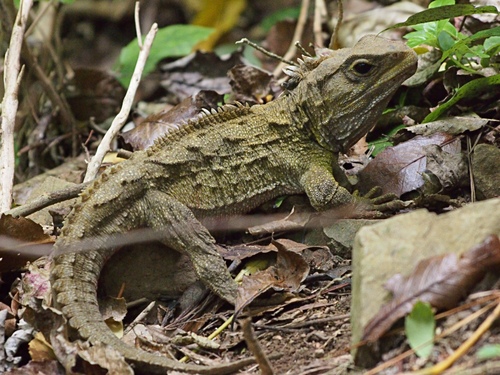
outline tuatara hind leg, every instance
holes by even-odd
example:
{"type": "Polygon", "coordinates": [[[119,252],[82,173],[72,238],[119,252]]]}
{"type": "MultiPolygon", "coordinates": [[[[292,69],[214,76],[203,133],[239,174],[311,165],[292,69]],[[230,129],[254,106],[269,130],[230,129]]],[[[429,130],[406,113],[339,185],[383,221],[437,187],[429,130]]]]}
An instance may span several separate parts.
{"type": "Polygon", "coordinates": [[[225,263],[217,251],[214,239],[208,231],[195,217],[190,209],[169,195],[155,190],[151,190],[146,193],[144,199],[148,206],[145,211],[147,216],[145,223],[147,227],[162,232],[161,242],[170,248],[188,255],[200,280],[216,294],[234,305],[237,293],[237,285],[230,276],[225,263]]]}
{"type": "Polygon", "coordinates": [[[51,280],[56,305],[67,318],[70,326],[77,331],[82,339],[89,340],[92,344],[103,343],[111,346],[116,349],[130,362],[147,373],[163,373],[167,370],[178,371],[200,374],[221,374],[232,373],[254,361],[249,359],[212,366],[200,366],[182,363],[129,346],[117,338],[106,325],[99,311],[97,299],[97,287],[99,275],[105,262],[114,252],[106,236],[141,227],[147,227],[161,232],[160,241],[175,250],[187,253],[192,261],[195,269],[202,281],[217,294],[232,303],[236,301],[237,285],[231,277],[222,258],[217,252],[214,239],[207,230],[194,216],[191,210],[177,200],[167,194],[154,190],[149,190],[142,195],[141,199],[131,199],[130,195],[134,188],[116,195],[112,211],[108,205],[106,210],[96,202],[77,209],[78,213],[83,217],[91,215],[100,221],[88,221],[68,227],[63,238],[57,243],[51,275],[51,280]],[[72,251],[71,245],[81,240],[82,234],[93,240],[92,250],[82,251],[72,251]],[[122,210],[127,207],[126,213],[122,210]]]}

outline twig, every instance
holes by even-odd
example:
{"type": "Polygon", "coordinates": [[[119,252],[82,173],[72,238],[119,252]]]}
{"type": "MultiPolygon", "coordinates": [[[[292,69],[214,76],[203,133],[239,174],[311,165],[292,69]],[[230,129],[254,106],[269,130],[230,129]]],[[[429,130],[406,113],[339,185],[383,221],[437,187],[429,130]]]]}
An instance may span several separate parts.
{"type": "MultiPolygon", "coordinates": [[[[302,35],[304,30],[307,19],[308,10],[310,2],[310,0],[302,0],[301,9],[295,30],[292,38],[292,42],[288,50],[283,57],[284,60],[292,60],[296,52],[295,41],[300,41],[302,35]]],[[[280,63],[273,72],[273,76],[276,78],[280,76],[284,67],[284,63],[280,63]]]]}
{"type": "Polygon", "coordinates": [[[328,48],[333,49],[337,49],[338,47],[338,38],[339,30],[341,26],[343,19],[343,5],[342,0],[337,0],[338,2],[338,20],[333,32],[332,35],[328,48]]]}
{"type": "Polygon", "coordinates": [[[131,158],[134,153],[134,152],[123,149],[118,149],[117,152],[117,157],[120,158],[127,159],[131,158]]]}
{"type": "Polygon", "coordinates": [[[18,93],[23,71],[20,65],[20,56],[28,17],[33,1],[31,0],[21,0],[19,8],[12,31],[9,48],[5,56],[4,71],[4,97],[2,103],[2,107],[0,139],[0,179],[1,183],[0,200],[0,213],[10,209],[12,198],[13,181],[15,160],[14,155],[14,131],[16,115],[18,107],[18,93]]]}
{"type": "Polygon", "coordinates": [[[298,64],[293,61],[289,60],[285,60],[283,57],[273,53],[253,42],[252,42],[246,38],[242,38],[241,40],[235,42],[235,44],[246,44],[259,51],[267,56],[268,56],[284,63],[285,64],[298,66],[298,64]]]}
{"type": "MultiPolygon", "coordinates": [[[[54,107],[58,107],[61,118],[64,125],[70,127],[72,130],[73,134],[76,134],[75,125],[75,120],[68,104],[65,98],[57,92],[52,83],[38,63],[26,45],[22,52],[22,57],[26,60],[29,70],[34,73],[54,107]]],[[[74,146],[76,144],[74,140],[73,142],[74,146]]]]}
{"type": "Polygon", "coordinates": [[[240,321],[242,327],[244,338],[249,350],[251,351],[254,356],[259,367],[262,375],[273,375],[274,372],[268,358],[263,351],[258,341],[255,336],[252,326],[251,322],[251,318],[247,318],[240,321]]]}
{"type": "Polygon", "coordinates": [[[145,318],[154,307],[157,301],[153,301],[148,304],[148,305],[129,325],[125,330],[124,329],[123,335],[125,335],[133,329],[139,322],[145,318]]]}
{"type": "Polygon", "coordinates": [[[312,55],[303,47],[299,41],[298,40],[295,44],[296,48],[300,51],[301,54],[308,57],[312,57],[312,55]]]}
{"type": "Polygon", "coordinates": [[[31,202],[7,211],[4,213],[17,217],[21,216],[24,217],[29,215],[51,205],[71,199],[76,197],[91,183],[81,183],[83,184],[72,185],[67,188],[52,192],[52,193],[42,195],[38,197],[31,202]]]}
{"type": "Polygon", "coordinates": [[[135,26],[137,39],[139,47],[142,50],[143,47],[141,30],[140,25],[140,20],[139,16],[140,8],[140,2],[136,1],[135,5],[134,14],[135,26]]]}
{"type": "Polygon", "coordinates": [[[324,0],[315,0],[314,14],[313,27],[314,40],[315,46],[320,47],[324,47],[322,33],[322,18],[327,16],[326,6],[324,0]]]}
{"type": "Polygon", "coordinates": [[[127,119],[135,96],[146,61],[156,34],[158,30],[158,26],[155,22],[151,28],[145,39],[143,47],[140,52],[130,84],[122,104],[120,111],[113,121],[111,126],[102,140],[94,156],[89,163],[84,180],[86,182],[93,180],[97,174],[100,165],[105,155],[110,148],[111,143],[114,138],[127,119]]]}

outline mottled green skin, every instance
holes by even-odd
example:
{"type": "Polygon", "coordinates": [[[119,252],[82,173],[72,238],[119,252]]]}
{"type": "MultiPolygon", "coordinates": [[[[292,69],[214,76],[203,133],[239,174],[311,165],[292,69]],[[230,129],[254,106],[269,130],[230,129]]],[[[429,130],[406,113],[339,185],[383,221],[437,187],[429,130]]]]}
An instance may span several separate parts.
{"type": "Polygon", "coordinates": [[[194,373],[230,373],[245,364],[239,363],[209,367],[183,364],[127,346],[114,336],[102,320],[96,300],[97,281],[102,267],[114,250],[105,248],[102,236],[126,232],[135,228],[147,227],[163,231],[161,241],[171,248],[189,255],[200,279],[218,295],[232,303],[236,301],[237,287],[217,252],[213,238],[199,222],[200,218],[246,212],[272,198],[280,195],[305,192],[314,208],[321,210],[351,202],[353,198],[347,190],[336,182],[334,174],[338,173],[337,154],[353,145],[374,123],[399,85],[415,72],[416,58],[415,53],[402,43],[371,36],[363,38],[354,48],[328,52],[325,56],[303,63],[292,79],[297,84],[292,90],[271,103],[250,107],[225,108],[216,114],[201,116],[160,139],[148,150],[134,154],[132,158],[106,171],[82,196],[81,201],[68,218],[61,237],[55,245],[54,263],[51,278],[56,305],[68,319],[70,326],[91,343],[104,342],[116,348],[130,361],[150,371],[176,370],[194,373]],[[93,251],[71,252],[72,244],[84,238],[93,240],[93,251]],[[373,68],[366,74],[355,72],[359,62],[370,64],[373,68]]]}

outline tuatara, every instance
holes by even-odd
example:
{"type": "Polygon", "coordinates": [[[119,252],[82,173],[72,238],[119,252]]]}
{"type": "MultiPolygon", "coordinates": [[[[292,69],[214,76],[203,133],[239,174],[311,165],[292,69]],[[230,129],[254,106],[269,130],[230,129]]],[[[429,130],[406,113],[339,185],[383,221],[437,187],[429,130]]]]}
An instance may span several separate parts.
{"type": "Polygon", "coordinates": [[[201,115],[160,138],[147,150],[135,153],[130,159],[106,170],[81,196],[81,200],[67,219],[60,238],[56,241],[51,276],[55,303],[81,338],[95,344],[100,342],[113,346],[130,362],[143,369],[159,372],[173,370],[203,374],[230,373],[250,362],[244,361],[208,367],[182,363],[123,344],[106,326],[99,312],[96,289],[101,268],[114,251],[105,240],[105,236],[122,233],[138,228],[150,228],[161,232],[161,242],[174,250],[188,254],[200,279],[217,295],[234,304],[238,290],[216,248],[214,239],[199,220],[208,217],[244,213],[275,197],[288,194],[306,193],[314,209],[322,210],[352,202],[353,198],[347,189],[339,185],[334,177],[341,172],[337,163],[338,153],[346,150],[361,138],[373,125],[400,84],[415,72],[417,59],[415,53],[401,42],[389,41],[380,37],[366,36],[353,47],[335,51],[325,50],[317,58],[306,58],[296,67],[288,67],[289,90],[272,102],[251,107],[240,105],[223,107],[201,115]],[[71,246],[84,238],[93,240],[96,246],[90,251],[74,251],[71,246]]]}

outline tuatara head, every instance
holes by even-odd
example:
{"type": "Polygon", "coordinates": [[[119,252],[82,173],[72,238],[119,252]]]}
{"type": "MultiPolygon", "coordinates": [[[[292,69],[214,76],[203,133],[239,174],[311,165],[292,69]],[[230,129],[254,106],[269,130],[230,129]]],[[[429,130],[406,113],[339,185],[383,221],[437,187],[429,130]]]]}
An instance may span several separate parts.
{"type": "Polygon", "coordinates": [[[416,53],[402,42],[389,40],[376,36],[371,35],[363,37],[354,47],[324,53],[316,59],[307,59],[298,69],[288,73],[298,80],[297,86],[288,94],[308,120],[305,125],[320,145],[335,152],[347,150],[369,131],[384,109],[390,99],[402,82],[414,74],[417,64],[416,53]]]}

